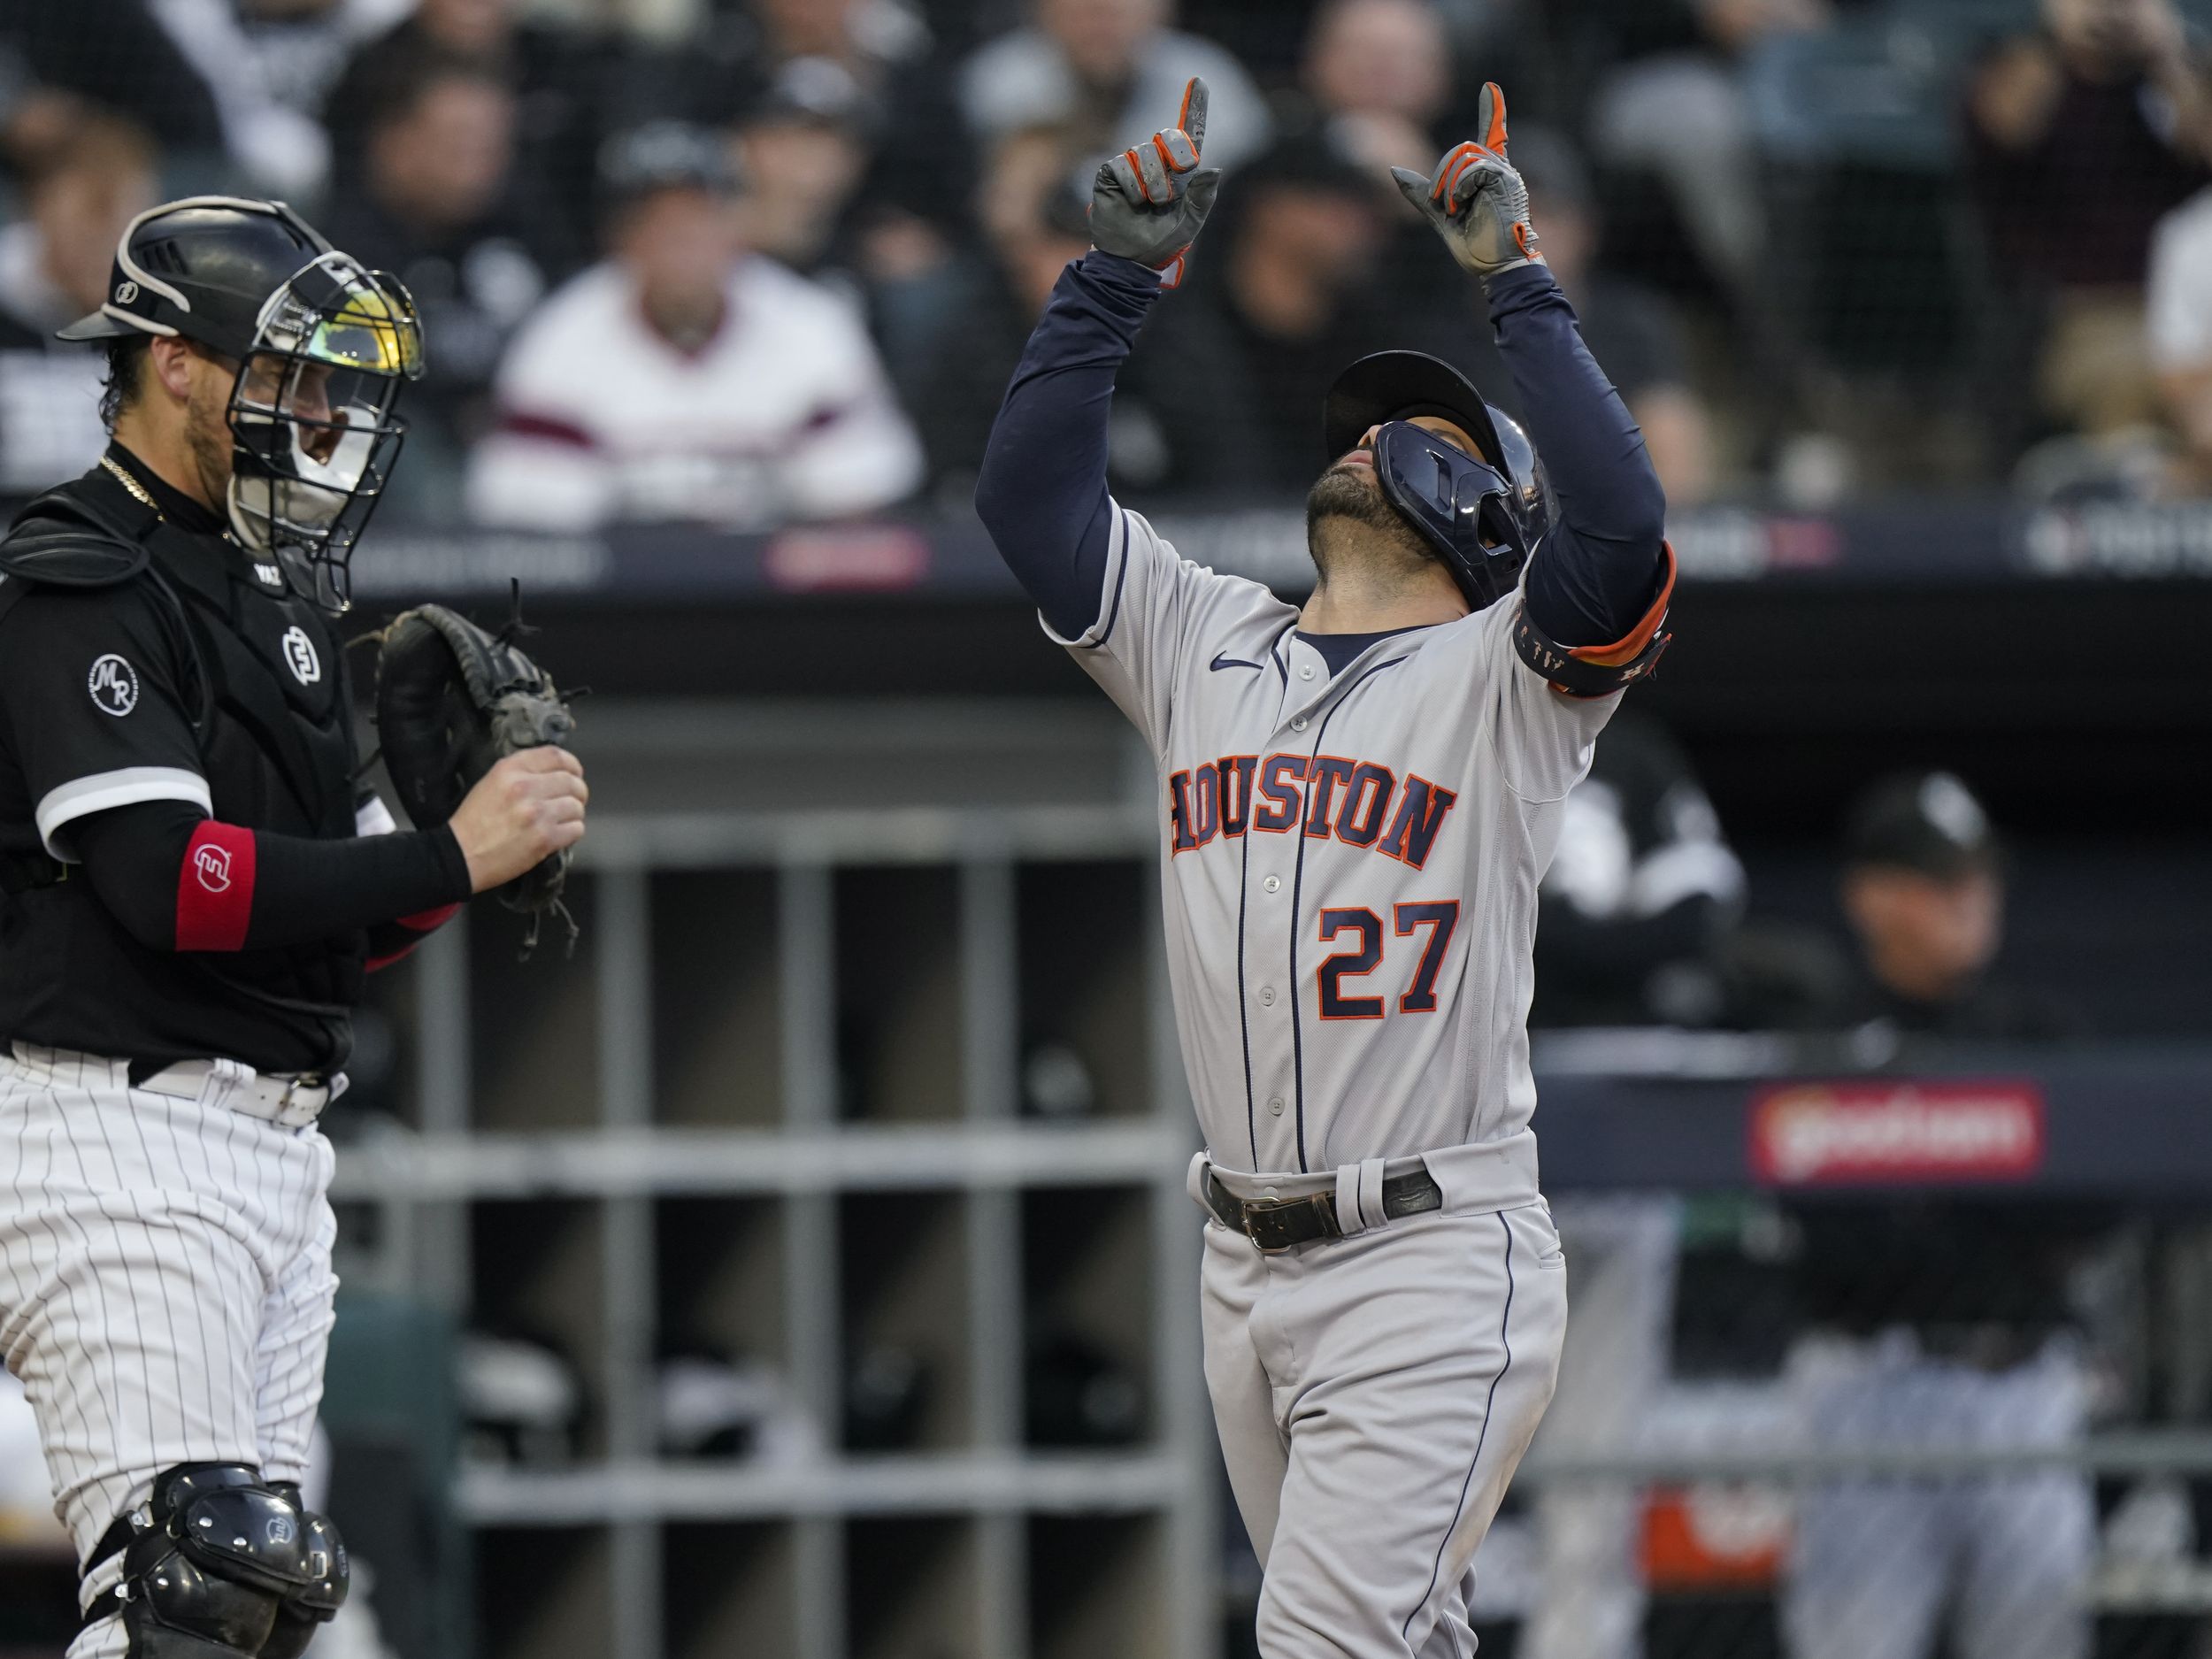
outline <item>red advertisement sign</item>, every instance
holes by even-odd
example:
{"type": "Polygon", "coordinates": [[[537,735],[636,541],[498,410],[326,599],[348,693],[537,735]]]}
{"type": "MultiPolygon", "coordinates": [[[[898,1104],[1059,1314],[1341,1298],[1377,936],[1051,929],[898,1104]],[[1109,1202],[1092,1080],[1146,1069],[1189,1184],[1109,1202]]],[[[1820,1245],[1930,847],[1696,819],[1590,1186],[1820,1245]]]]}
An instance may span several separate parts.
{"type": "Polygon", "coordinates": [[[1779,1186],[2024,1179],[2041,1167],[2045,1147],[2045,1105],[2038,1085],[2025,1080],[1965,1080],[1857,1079],[1841,1082],[1799,1081],[1767,1086],[1754,1095],[1749,1114],[1750,1162],[1758,1179],[1779,1186]]]}
{"type": "Polygon", "coordinates": [[[933,550],[924,534],[907,526],[864,524],[800,527],[781,532],[769,543],[763,557],[764,570],[772,586],[787,591],[885,591],[911,588],[928,574],[933,550]]]}

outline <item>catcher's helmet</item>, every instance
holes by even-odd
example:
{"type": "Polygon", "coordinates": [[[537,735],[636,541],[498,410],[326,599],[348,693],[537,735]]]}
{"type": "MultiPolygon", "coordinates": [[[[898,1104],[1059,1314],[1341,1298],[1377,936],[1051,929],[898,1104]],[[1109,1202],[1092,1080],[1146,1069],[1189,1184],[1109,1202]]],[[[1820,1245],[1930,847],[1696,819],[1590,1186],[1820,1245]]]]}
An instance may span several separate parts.
{"type": "Polygon", "coordinates": [[[1325,441],[1331,461],[1354,449],[1371,428],[1379,426],[1372,457],[1384,495],[1434,549],[1474,610],[1479,612],[1511,591],[1551,526],[1554,499],[1540,462],[1521,426],[1486,401],[1466,377],[1440,359],[1416,351],[1396,350],[1363,357],[1342,371],[1330,389],[1325,409],[1325,441]],[[1410,421],[1422,414],[1448,419],[1470,434],[1480,453],[1473,457],[1410,421]]]}
{"type": "Polygon", "coordinates": [[[332,245],[282,202],[204,196],[165,204],[134,219],[119,241],[106,302],[59,335],[73,342],[143,335],[186,337],[238,364],[228,409],[234,457],[227,506],[232,532],[246,548],[279,562],[303,595],[337,611],[348,603],[349,553],[387,482],[404,432],[394,411],[402,384],[422,374],[421,332],[411,298],[395,277],[369,271],[332,245]]]}

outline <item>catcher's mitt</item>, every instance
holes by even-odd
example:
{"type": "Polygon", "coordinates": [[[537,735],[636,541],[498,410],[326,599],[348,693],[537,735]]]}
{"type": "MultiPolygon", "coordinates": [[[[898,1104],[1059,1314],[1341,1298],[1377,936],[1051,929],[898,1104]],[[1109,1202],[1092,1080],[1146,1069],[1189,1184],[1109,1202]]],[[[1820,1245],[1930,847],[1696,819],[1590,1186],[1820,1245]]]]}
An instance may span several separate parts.
{"type": "MultiPolygon", "coordinates": [[[[418,829],[446,824],[473,786],[502,758],[520,749],[551,744],[565,747],[575,725],[565,697],[541,668],[512,642],[516,624],[495,636],[447,607],[430,603],[402,613],[378,637],[376,714],[381,755],[403,806],[418,829]]],[[[562,900],[572,854],[564,849],[496,890],[501,903],[532,918],[524,951],[534,949],[544,916],[556,913],[567,926],[572,949],[578,931],[562,900]]]]}

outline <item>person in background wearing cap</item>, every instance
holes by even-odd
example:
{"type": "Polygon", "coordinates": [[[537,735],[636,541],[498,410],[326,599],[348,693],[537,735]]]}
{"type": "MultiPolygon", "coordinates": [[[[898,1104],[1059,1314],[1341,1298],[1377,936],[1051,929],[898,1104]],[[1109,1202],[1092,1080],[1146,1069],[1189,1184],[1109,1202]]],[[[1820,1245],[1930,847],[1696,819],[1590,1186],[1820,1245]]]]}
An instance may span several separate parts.
{"type": "Polygon", "coordinates": [[[2003,889],[2001,851],[1985,810],[1962,782],[1947,772],[1893,777],[1862,795],[1847,819],[1840,897],[1860,952],[1861,979],[1837,1013],[1836,1024],[1852,1026],[1881,1020],[1902,1033],[1979,1040],[2047,1040],[2075,1035],[2078,1024],[2056,1000],[1987,981],[1985,976],[2002,941],[2003,889]]]}
{"type": "MultiPolygon", "coordinates": [[[[1785,1375],[1809,1446],[1821,1453],[1936,1454],[1987,1448],[2051,1449],[2078,1438],[2090,1404],[2091,1371],[2074,1272],[2113,1225],[2110,1213],[2093,1205],[1925,1191],[1793,1198],[1785,1205],[1794,1240],[1794,1295],[1807,1325],[1785,1375]]],[[[1781,1611],[1792,1659],[1932,1659],[1945,1624],[1957,1659],[2086,1659],[2092,1630],[2083,1598],[2097,1531],[2090,1480],[2073,1470],[2048,1467],[1918,1480],[1848,1479],[1810,1487],[1800,1496],[1781,1611]]],[[[1957,776],[1935,771],[1890,777],[1869,788],[1847,815],[1840,897],[1860,948],[1862,983],[1836,1012],[1844,1028],[1881,1023],[1906,1037],[1995,1041],[2060,1037],[2074,1030],[2062,1010],[1986,979],[2002,932],[2001,857],[1987,814],[1957,776]]]]}
{"type": "Polygon", "coordinates": [[[340,192],[330,215],[332,234],[377,267],[393,271],[410,287],[436,347],[410,415],[409,465],[393,495],[399,509],[419,517],[457,517],[466,448],[490,426],[490,383],[508,341],[558,278],[580,265],[542,180],[516,165],[517,101],[506,77],[482,58],[424,50],[394,54],[363,115],[364,171],[359,188],[340,192]]]}
{"type": "MultiPolygon", "coordinates": [[[[918,9],[902,0],[732,0],[704,25],[646,58],[628,105],[741,130],[780,117],[787,130],[810,121],[858,150],[857,178],[840,186],[837,264],[857,269],[871,286],[918,281],[939,271],[972,234],[967,203],[933,170],[933,158],[965,138],[954,87],[957,74],[918,9]]],[[[747,158],[757,192],[776,194],[778,162],[802,159],[790,156],[747,158]]],[[[804,271],[813,258],[796,258],[764,233],[758,245],[804,271]]],[[[828,160],[822,130],[806,145],[818,164],[828,160]]]]}
{"type": "Polygon", "coordinates": [[[733,134],[748,188],[747,227],[751,247],[803,275],[818,276],[826,265],[850,268],[857,262],[845,238],[847,211],[867,169],[882,111],[841,65],[825,58],[800,58],[785,65],[767,85],[743,104],[734,121],[733,134]]]}
{"type": "Polygon", "coordinates": [[[694,521],[743,530],[870,511],[907,496],[922,475],[922,449],[898,407],[862,322],[844,302],[749,250],[744,232],[741,184],[722,137],[680,123],[656,123],[611,140],[601,165],[607,202],[608,257],[559,290],[518,333],[496,377],[497,427],[472,457],[470,508],[484,522],[569,530],[620,521],[694,521]]]}

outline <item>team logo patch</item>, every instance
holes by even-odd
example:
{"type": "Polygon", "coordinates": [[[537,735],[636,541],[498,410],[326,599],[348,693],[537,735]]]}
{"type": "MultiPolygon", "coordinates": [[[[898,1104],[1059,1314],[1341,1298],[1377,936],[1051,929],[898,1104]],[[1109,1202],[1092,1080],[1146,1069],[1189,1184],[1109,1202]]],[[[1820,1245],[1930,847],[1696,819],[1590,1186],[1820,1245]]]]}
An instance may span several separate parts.
{"type": "Polygon", "coordinates": [[[322,672],[318,654],[311,639],[301,626],[295,625],[282,637],[281,644],[286,660],[296,678],[304,686],[319,681],[322,672]]]}
{"type": "Polygon", "coordinates": [[[127,306],[134,302],[140,294],[139,285],[134,281],[127,280],[117,286],[114,295],[115,303],[127,306]]]}
{"type": "Polygon", "coordinates": [[[231,887],[231,856],[228,849],[219,845],[203,845],[196,849],[194,861],[198,881],[208,892],[220,894],[231,887]]]}
{"type": "Polygon", "coordinates": [[[92,664],[88,678],[88,688],[92,700],[102,711],[118,718],[131,713],[139,697],[139,682],[134,669],[123,657],[111,653],[100,656],[92,664]]]}

